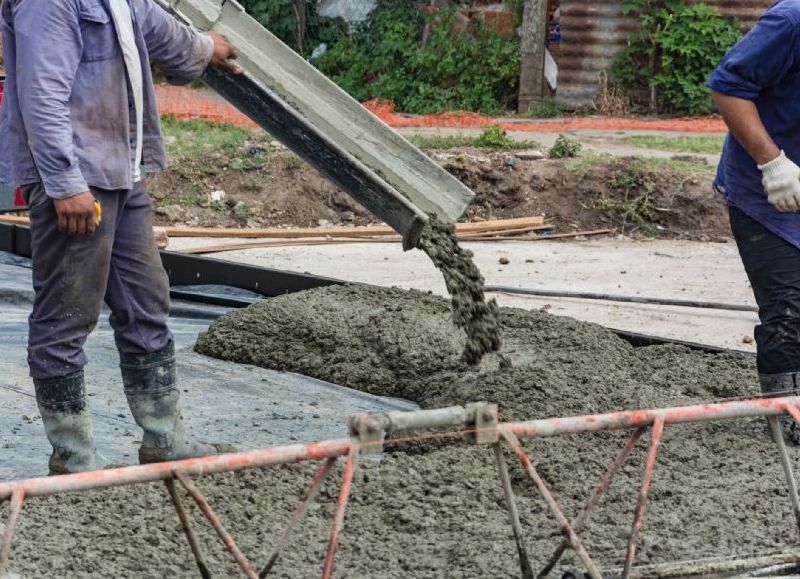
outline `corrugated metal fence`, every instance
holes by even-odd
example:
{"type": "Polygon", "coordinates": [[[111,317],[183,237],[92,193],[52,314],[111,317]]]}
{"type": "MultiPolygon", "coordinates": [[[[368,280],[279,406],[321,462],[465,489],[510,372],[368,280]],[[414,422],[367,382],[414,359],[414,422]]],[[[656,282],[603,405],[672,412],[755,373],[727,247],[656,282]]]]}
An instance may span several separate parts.
{"type": "MultiPolygon", "coordinates": [[[[609,66],[615,54],[627,45],[630,32],[637,28],[637,18],[633,16],[622,16],[621,0],[560,0],[560,20],[561,42],[549,48],[559,66],[558,85],[558,99],[572,106],[590,106],[596,99],[600,74],[609,66]]],[[[748,29],[775,0],[704,0],[706,4],[716,6],[723,14],[740,19],[748,29]]]]}

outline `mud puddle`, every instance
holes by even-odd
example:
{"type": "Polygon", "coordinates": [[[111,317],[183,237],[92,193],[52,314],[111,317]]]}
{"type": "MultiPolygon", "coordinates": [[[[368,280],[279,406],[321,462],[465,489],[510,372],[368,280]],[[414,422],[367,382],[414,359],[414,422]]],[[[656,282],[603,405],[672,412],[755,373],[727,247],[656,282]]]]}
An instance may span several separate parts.
{"type": "MultiPolygon", "coordinates": [[[[248,364],[298,372],[373,393],[408,398],[427,408],[483,400],[499,403],[503,420],[694,403],[756,394],[756,371],[751,358],[697,353],[678,347],[635,348],[602,327],[542,313],[500,308],[505,350],[514,367],[502,369],[497,356],[487,356],[479,367],[468,366],[462,359],[466,338],[452,329],[450,302],[426,293],[344,285],[276,298],[220,319],[197,343],[199,352],[248,364]]],[[[392,452],[380,463],[365,460],[356,477],[336,565],[337,577],[518,577],[516,552],[490,448],[461,445],[418,453],[392,452]]],[[[775,551],[796,542],[796,532],[778,458],[760,420],[667,427],[658,463],[638,559],[642,563],[775,551]]],[[[26,575],[196,577],[190,553],[163,486],[153,485],[56,499],[33,499],[26,505],[11,569],[26,575]]],[[[315,472],[314,465],[293,466],[206,478],[197,481],[249,558],[261,565],[315,472]]],[[[525,442],[531,458],[569,516],[574,516],[624,441],[624,433],[600,433],[525,442]]],[[[647,440],[646,436],[596,511],[582,537],[602,568],[620,566],[634,512],[647,440]]],[[[339,471],[330,480],[278,566],[278,577],[315,577],[320,571],[338,493],[339,471]]],[[[559,531],[514,458],[508,457],[529,552],[535,561],[545,561],[560,541],[559,531]]],[[[214,576],[233,576],[237,572],[228,555],[191,508],[214,576]]],[[[790,455],[797,468],[800,457],[793,448],[790,455]]],[[[579,566],[571,555],[564,566],[579,566]]]]}

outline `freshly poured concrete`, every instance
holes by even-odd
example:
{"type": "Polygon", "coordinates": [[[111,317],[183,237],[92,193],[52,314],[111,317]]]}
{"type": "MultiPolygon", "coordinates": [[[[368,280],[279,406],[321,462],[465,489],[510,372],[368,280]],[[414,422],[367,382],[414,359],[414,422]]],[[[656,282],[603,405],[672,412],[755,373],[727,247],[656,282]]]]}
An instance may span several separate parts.
{"type": "MultiPolygon", "coordinates": [[[[499,403],[502,419],[513,420],[666,405],[690,404],[755,394],[758,387],[753,359],[744,356],[702,354],[675,347],[636,348],[599,326],[537,312],[503,309],[504,351],[511,366],[490,354],[477,369],[461,363],[464,335],[453,330],[448,302],[435,296],[400,290],[343,286],[278,297],[222,318],[200,339],[199,350],[225,358],[308,374],[369,392],[413,399],[426,408],[485,400],[499,403]]],[[[356,475],[336,563],[336,577],[519,577],[517,556],[491,448],[461,443],[445,449],[441,443],[394,446],[380,462],[364,458],[356,475]]],[[[797,531],[778,457],[762,419],[667,427],[659,457],[638,558],[642,563],[771,552],[796,544],[797,531]]],[[[147,486],[49,499],[30,499],[20,526],[11,569],[25,575],[195,577],[190,553],[162,485],[147,486]]],[[[254,566],[262,565],[319,465],[294,465],[198,480],[199,485],[254,566]]],[[[570,518],[574,516],[625,439],[623,433],[600,433],[525,441],[533,462],[570,518]]],[[[646,436],[600,503],[582,537],[603,570],[621,565],[637,498],[647,441],[646,436]]],[[[338,466],[277,565],[276,577],[313,577],[320,572],[342,473],[338,466]]],[[[535,562],[542,563],[562,539],[560,531],[515,459],[507,455],[527,547],[535,562]]],[[[190,510],[213,576],[235,576],[236,566],[192,504],[190,510]]],[[[251,411],[268,425],[275,421],[266,412],[251,411]]],[[[567,555],[565,566],[578,567],[575,555],[567,555]]],[[[795,468],[800,457],[793,448],[789,453],[795,468]]]]}
{"type": "MultiPolygon", "coordinates": [[[[581,241],[482,243],[466,243],[488,284],[559,290],[585,291],[755,305],[752,292],[734,243],[706,243],[672,240],[634,241],[621,238],[581,241]],[[508,258],[509,265],[499,264],[500,258],[508,258]]],[[[532,309],[547,308],[551,314],[569,316],[615,328],[734,349],[755,351],[755,345],[749,342],[758,319],[755,313],[644,305],[573,299],[537,298],[497,295],[500,305],[532,309]]],[[[214,254],[215,258],[339,278],[344,280],[432,291],[439,295],[448,295],[441,275],[421,252],[403,252],[397,244],[350,244],[340,245],[255,249],[214,254]]],[[[173,238],[169,247],[176,249],[220,244],[226,240],[173,238]]]]}

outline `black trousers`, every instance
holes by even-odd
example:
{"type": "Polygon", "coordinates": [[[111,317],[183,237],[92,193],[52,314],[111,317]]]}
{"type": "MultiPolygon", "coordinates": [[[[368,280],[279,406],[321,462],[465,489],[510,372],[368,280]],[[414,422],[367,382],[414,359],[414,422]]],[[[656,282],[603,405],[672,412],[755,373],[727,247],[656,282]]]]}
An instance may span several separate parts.
{"type": "Polygon", "coordinates": [[[760,324],[755,329],[758,371],[762,374],[779,374],[800,372],[800,249],[776,235],[735,207],[729,210],[731,227],[743,263],[751,284],[759,309],[760,324]]]}

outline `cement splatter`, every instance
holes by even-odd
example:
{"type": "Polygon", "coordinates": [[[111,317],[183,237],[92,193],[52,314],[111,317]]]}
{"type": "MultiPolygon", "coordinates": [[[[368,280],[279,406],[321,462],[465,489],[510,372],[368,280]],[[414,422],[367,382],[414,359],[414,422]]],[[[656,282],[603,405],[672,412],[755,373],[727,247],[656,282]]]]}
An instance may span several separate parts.
{"type": "Polygon", "coordinates": [[[419,248],[426,253],[444,276],[447,289],[452,298],[453,318],[455,325],[466,332],[468,338],[461,358],[467,363],[473,365],[478,364],[486,354],[499,351],[501,342],[498,305],[494,299],[487,301],[483,289],[485,280],[473,260],[473,254],[459,245],[454,226],[446,224],[433,217],[421,234],[419,248]]]}

